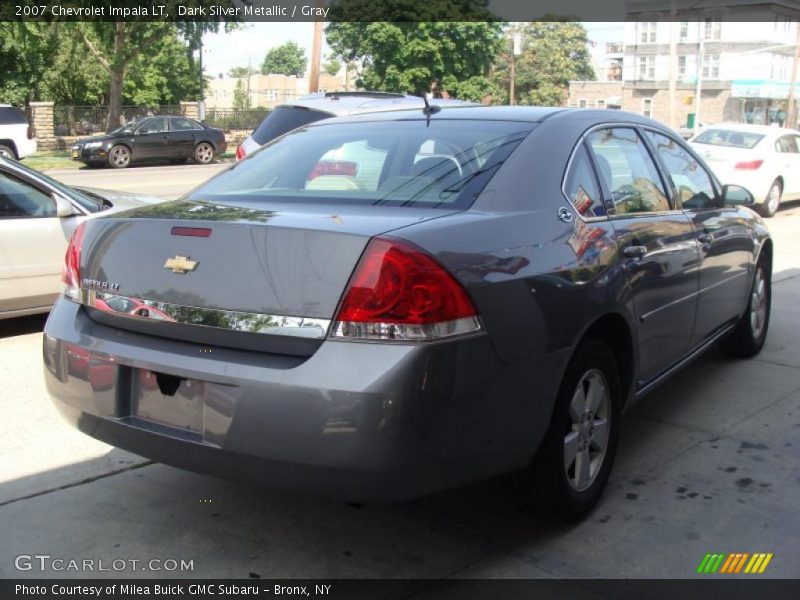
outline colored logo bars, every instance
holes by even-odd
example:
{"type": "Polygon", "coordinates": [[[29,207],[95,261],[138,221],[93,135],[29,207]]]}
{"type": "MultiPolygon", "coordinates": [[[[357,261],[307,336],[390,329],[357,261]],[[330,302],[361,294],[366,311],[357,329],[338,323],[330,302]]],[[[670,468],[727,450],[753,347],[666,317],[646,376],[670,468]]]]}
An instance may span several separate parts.
{"type": "Polygon", "coordinates": [[[710,553],[705,555],[698,567],[696,572],[702,574],[712,574],[716,573],[725,574],[736,574],[740,573],[751,574],[759,574],[764,572],[773,557],[773,553],[731,553],[727,554],[723,553],[710,553]]]}

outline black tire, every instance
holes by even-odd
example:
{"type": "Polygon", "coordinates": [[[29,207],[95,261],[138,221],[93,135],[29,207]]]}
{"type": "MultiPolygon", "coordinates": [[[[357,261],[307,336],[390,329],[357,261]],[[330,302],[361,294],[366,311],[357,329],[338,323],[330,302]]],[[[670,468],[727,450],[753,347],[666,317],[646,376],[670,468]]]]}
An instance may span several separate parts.
{"type": "Polygon", "coordinates": [[[771,262],[768,257],[762,254],[757,263],[750,290],[750,295],[746,309],[733,332],[720,342],[722,350],[728,355],[740,358],[749,358],[758,354],[764,346],[768,331],[771,309],[771,262]],[[757,310],[754,311],[754,304],[757,310]]]}
{"type": "Polygon", "coordinates": [[[3,144],[0,144],[0,156],[11,158],[17,160],[17,156],[13,148],[3,144]]]}
{"type": "Polygon", "coordinates": [[[130,166],[131,162],[131,154],[130,149],[123,145],[119,144],[114,146],[109,150],[108,157],[108,164],[113,168],[126,168],[130,166]]]}
{"type": "Polygon", "coordinates": [[[214,159],[215,153],[214,146],[208,142],[201,142],[195,147],[194,156],[195,162],[199,164],[210,164],[214,159]]]}
{"type": "MultiPolygon", "coordinates": [[[[591,511],[598,501],[608,480],[616,452],[619,437],[622,391],[617,363],[611,349],[601,341],[589,340],[579,347],[566,370],[555,405],[551,423],[532,464],[526,469],[510,476],[510,489],[517,502],[524,510],[558,521],[573,521],[581,519],[591,511]],[[602,373],[608,394],[605,403],[606,408],[604,412],[608,425],[605,452],[601,455],[591,478],[582,489],[576,488],[575,471],[578,467],[577,454],[575,461],[566,466],[567,439],[586,433],[574,427],[570,408],[579,384],[585,389],[586,375],[596,376],[597,372],[602,373]]],[[[596,416],[600,414],[600,410],[588,420],[597,426],[596,416]]],[[[589,441],[589,449],[595,442],[589,441]]]]}
{"type": "Polygon", "coordinates": [[[772,184],[768,193],[764,200],[764,202],[758,205],[758,211],[764,218],[770,218],[774,216],[779,209],[782,195],[782,186],[779,180],[776,179],[772,184]]]}

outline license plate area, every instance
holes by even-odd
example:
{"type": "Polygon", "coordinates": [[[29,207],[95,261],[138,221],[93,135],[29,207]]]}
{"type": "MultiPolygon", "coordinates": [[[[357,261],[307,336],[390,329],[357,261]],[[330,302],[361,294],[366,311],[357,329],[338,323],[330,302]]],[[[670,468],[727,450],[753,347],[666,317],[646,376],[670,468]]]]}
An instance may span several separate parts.
{"type": "Polygon", "coordinates": [[[78,150],[72,150],[72,158],[79,158],[80,154],[80,151],[78,150]]]}
{"type": "Polygon", "coordinates": [[[133,417],[203,435],[204,426],[204,407],[206,382],[173,376],[168,374],[139,369],[134,372],[132,391],[131,413],[133,417]]]}

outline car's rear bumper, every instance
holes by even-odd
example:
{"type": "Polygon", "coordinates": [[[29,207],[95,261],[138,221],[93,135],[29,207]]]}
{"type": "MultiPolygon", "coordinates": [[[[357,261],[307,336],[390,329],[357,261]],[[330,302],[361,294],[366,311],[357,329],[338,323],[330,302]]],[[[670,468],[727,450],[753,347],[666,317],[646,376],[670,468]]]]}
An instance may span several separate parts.
{"type": "Polygon", "coordinates": [[[445,343],[422,345],[380,344],[327,341],[308,359],[216,348],[131,333],[95,323],[78,304],[60,298],[49,317],[44,336],[45,378],[48,392],[67,419],[85,433],[116,446],[171,465],[220,476],[257,481],[273,487],[358,501],[393,501],[416,497],[520,468],[530,461],[546,428],[566,355],[564,351],[514,365],[500,364],[486,335],[445,343]],[[174,396],[163,395],[158,385],[168,379],[156,372],[184,378],[174,396]]]}
{"type": "Polygon", "coordinates": [[[17,150],[18,158],[21,159],[33,154],[37,151],[37,140],[24,138],[17,142],[17,150]]]}

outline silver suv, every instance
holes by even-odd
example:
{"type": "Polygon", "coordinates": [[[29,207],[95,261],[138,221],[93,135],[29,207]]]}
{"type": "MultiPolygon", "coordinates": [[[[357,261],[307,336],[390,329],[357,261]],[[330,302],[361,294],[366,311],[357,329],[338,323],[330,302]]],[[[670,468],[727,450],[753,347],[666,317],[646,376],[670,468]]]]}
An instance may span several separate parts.
{"type": "MultiPolygon", "coordinates": [[[[338,116],[405,109],[424,108],[425,102],[421,97],[405,94],[365,91],[325,92],[312,93],[285,104],[275,107],[255,129],[252,134],[239,145],[236,155],[238,161],[253,152],[268,142],[292,130],[319,120],[338,116]]],[[[442,106],[449,105],[475,105],[474,103],[457,100],[432,99],[429,104],[442,106]]]]}
{"type": "Polygon", "coordinates": [[[34,131],[27,121],[22,110],[7,104],[0,104],[0,156],[11,158],[19,160],[35,152],[37,147],[34,131]]]}

